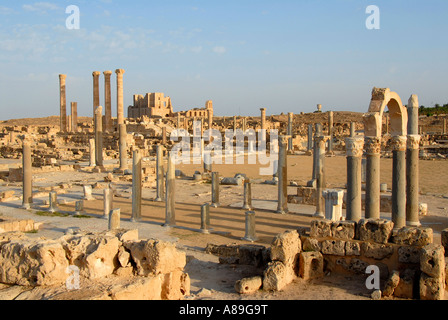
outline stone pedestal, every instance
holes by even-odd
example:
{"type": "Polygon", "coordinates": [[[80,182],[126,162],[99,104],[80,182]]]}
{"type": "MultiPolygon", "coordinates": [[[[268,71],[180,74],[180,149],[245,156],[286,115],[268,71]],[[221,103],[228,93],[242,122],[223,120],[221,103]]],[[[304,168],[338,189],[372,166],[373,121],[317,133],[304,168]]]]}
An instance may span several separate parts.
{"type": "Polygon", "coordinates": [[[247,211],[245,214],[245,237],[241,239],[252,242],[254,242],[258,240],[256,234],[255,216],[255,212],[253,211],[247,211]]]}
{"type": "Polygon", "coordinates": [[[156,151],[156,196],[155,201],[157,202],[161,202],[165,200],[165,195],[164,176],[164,172],[163,151],[163,146],[159,145],[158,144],[156,151]]]}
{"type": "Polygon", "coordinates": [[[49,195],[49,207],[48,211],[52,213],[56,212],[58,210],[57,193],[55,192],[50,192],[49,195]]]}
{"type": "Polygon", "coordinates": [[[212,186],[211,184],[212,192],[212,200],[211,207],[217,208],[220,204],[219,203],[219,183],[220,185],[219,177],[219,173],[217,172],[212,172],[212,186]]]}
{"type": "Polygon", "coordinates": [[[118,69],[115,71],[117,78],[117,124],[123,124],[124,122],[124,112],[123,105],[124,107],[123,96],[123,76],[125,72],[126,71],[122,69],[118,69]]]}
{"type": "Polygon", "coordinates": [[[132,212],[131,221],[136,222],[141,220],[141,212],[142,190],[142,170],[141,155],[140,150],[134,150],[133,153],[132,181],[132,212]]]}
{"type": "Polygon", "coordinates": [[[83,200],[79,200],[75,202],[75,215],[78,216],[84,213],[84,204],[83,200]]]}
{"type": "Polygon", "coordinates": [[[392,221],[394,224],[394,229],[399,229],[406,226],[406,144],[407,140],[406,136],[393,136],[391,140],[392,141],[393,159],[392,186],[392,221]]]}
{"type": "Polygon", "coordinates": [[[278,202],[277,213],[284,214],[288,213],[287,194],[287,187],[288,183],[287,172],[287,148],[289,136],[279,136],[279,146],[278,173],[278,202]]]}
{"type": "Polygon", "coordinates": [[[103,190],[103,217],[104,219],[108,219],[110,211],[113,210],[113,193],[111,189],[107,188],[103,190]]]}
{"type": "Polygon", "coordinates": [[[103,74],[104,74],[105,84],[105,131],[108,132],[112,132],[112,122],[111,91],[111,79],[112,71],[104,71],[103,74]]]}
{"type": "Polygon", "coordinates": [[[114,209],[110,211],[109,216],[109,224],[108,226],[109,230],[116,230],[120,229],[120,209],[114,209]]]}
{"type": "Polygon", "coordinates": [[[366,161],[366,186],[365,209],[365,219],[380,219],[380,162],[381,140],[379,137],[365,137],[366,161]]]}
{"type": "Polygon", "coordinates": [[[242,209],[247,210],[251,210],[252,208],[252,196],[251,185],[252,185],[249,179],[245,179],[244,182],[244,196],[243,205],[242,209]]]}
{"type": "Polygon", "coordinates": [[[327,191],[323,191],[323,196],[325,200],[325,219],[332,221],[341,221],[342,219],[342,208],[344,192],[343,190],[325,190],[327,191]]]}
{"type": "Polygon", "coordinates": [[[205,234],[209,234],[210,232],[210,205],[207,203],[201,206],[201,232],[205,234]]]}
{"type": "Polygon", "coordinates": [[[358,222],[362,217],[362,191],[361,170],[361,166],[364,142],[361,136],[358,138],[353,137],[349,138],[346,138],[347,171],[347,186],[346,209],[346,220],[358,222]]]}
{"type": "Polygon", "coordinates": [[[100,102],[99,85],[99,77],[101,74],[102,73],[98,71],[94,71],[92,74],[93,78],[93,114],[95,114],[97,107],[100,106],[100,102]]]}
{"type": "Polygon", "coordinates": [[[66,75],[62,74],[59,75],[60,87],[60,132],[67,132],[67,124],[66,103],[66,75]]]}
{"type": "Polygon", "coordinates": [[[22,206],[26,209],[30,209],[32,202],[33,204],[32,185],[32,160],[31,147],[29,141],[23,141],[22,150],[23,148],[22,155],[22,167],[23,173],[22,178],[23,176],[22,185],[23,192],[22,199],[22,206]]]}
{"type": "Polygon", "coordinates": [[[166,192],[165,196],[166,200],[166,211],[165,209],[166,217],[165,226],[169,227],[170,226],[176,226],[175,213],[175,165],[174,160],[169,153],[168,160],[168,165],[166,177],[166,192]]]}

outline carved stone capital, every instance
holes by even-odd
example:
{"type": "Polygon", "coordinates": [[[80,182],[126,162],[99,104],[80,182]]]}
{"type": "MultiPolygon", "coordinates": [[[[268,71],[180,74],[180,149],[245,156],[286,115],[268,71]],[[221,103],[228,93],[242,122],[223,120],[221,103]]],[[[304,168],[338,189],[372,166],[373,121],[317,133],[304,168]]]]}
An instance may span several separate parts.
{"type": "Polygon", "coordinates": [[[105,76],[110,78],[111,74],[112,76],[112,71],[104,71],[103,73],[105,76]]]}
{"type": "Polygon", "coordinates": [[[381,150],[381,138],[377,137],[368,136],[364,138],[365,144],[364,143],[365,147],[366,153],[368,155],[379,155],[381,150]]]}
{"type": "Polygon", "coordinates": [[[392,150],[395,151],[405,151],[407,146],[407,136],[394,136],[391,138],[391,142],[392,150]]]}
{"type": "Polygon", "coordinates": [[[98,71],[94,71],[93,73],[92,71],[92,76],[97,77],[99,77],[101,74],[102,73],[98,71]]]}
{"type": "Polygon", "coordinates": [[[414,150],[415,150],[419,149],[420,139],[421,141],[421,136],[419,135],[408,135],[407,138],[407,149],[414,150]]]}
{"type": "Polygon", "coordinates": [[[59,77],[60,80],[65,80],[67,76],[68,75],[62,74],[60,74],[59,77]]]}
{"type": "Polygon", "coordinates": [[[123,75],[125,72],[125,70],[123,69],[116,69],[115,72],[117,75],[123,75]]]}
{"type": "Polygon", "coordinates": [[[363,153],[364,141],[362,137],[349,137],[351,138],[346,138],[346,155],[349,157],[362,157],[363,153]]]}

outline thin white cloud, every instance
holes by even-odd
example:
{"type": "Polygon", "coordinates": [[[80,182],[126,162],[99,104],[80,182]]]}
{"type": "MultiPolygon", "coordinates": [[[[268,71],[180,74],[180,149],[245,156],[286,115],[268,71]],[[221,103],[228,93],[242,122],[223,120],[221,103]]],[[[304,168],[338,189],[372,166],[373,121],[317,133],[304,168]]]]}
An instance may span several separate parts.
{"type": "Polygon", "coordinates": [[[24,4],[22,7],[25,11],[36,12],[40,14],[45,14],[49,11],[58,10],[61,8],[59,6],[53,3],[47,2],[37,2],[33,4],[24,4]]]}
{"type": "Polygon", "coordinates": [[[225,47],[221,46],[215,46],[215,48],[214,46],[212,50],[214,50],[212,51],[218,54],[223,54],[227,52],[225,51],[227,51],[225,47]]]}
{"type": "Polygon", "coordinates": [[[14,11],[13,9],[8,7],[0,6],[0,15],[8,15],[13,13],[14,11]]]}

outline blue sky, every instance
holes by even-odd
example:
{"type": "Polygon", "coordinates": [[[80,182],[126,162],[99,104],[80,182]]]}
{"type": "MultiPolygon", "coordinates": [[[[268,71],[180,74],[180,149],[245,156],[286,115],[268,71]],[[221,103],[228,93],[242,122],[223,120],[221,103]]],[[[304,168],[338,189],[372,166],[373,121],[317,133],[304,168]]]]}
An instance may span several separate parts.
{"type": "MultiPolygon", "coordinates": [[[[204,106],[206,100],[214,100],[215,115],[259,115],[259,108],[266,107],[268,114],[311,112],[321,103],[325,110],[366,112],[370,101],[372,87],[388,87],[399,94],[406,104],[411,94],[417,94],[422,105],[448,102],[448,0],[415,1],[411,0],[366,1],[362,0],[293,0],[271,1],[259,0],[219,1],[213,0],[129,1],[107,0],[85,1],[2,1],[0,5],[0,119],[59,115],[59,73],[67,74],[67,102],[77,101],[79,116],[92,116],[92,71],[126,69],[124,80],[125,107],[132,104],[132,95],[150,92],[163,92],[171,97],[175,111],[204,106]],[[367,5],[376,5],[380,10],[380,30],[368,30],[365,25],[367,5]],[[80,9],[80,30],[66,29],[66,8],[74,4],[80,9]]],[[[116,111],[115,86],[112,87],[113,115],[116,111]]],[[[103,77],[101,77],[101,103],[104,104],[103,77]]]]}

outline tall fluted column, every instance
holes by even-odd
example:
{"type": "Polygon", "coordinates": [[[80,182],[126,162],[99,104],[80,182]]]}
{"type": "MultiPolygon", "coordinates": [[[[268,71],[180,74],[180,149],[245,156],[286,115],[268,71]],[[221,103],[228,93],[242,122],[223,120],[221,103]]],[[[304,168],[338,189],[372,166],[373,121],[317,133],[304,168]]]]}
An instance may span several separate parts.
{"type": "Polygon", "coordinates": [[[408,129],[406,167],[407,172],[406,175],[407,184],[406,191],[406,223],[410,226],[420,226],[418,206],[419,208],[419,145],[421,138],[418,131],[419,116],[418,112],[419,104],[417,95],[412,95],[409,100],[407,109],[408,113],[408,129]]]}
{"type": "Polygon", "coordinates": [[[105,131],[107,132],[111,132],[112,130],[112,120],[111,99],[111,79],[112,71],[105,71],[103,72],[105,79],[105,131]]]}
{"type": "Polygon", "coordinates": [[[24,140],[23,143],[22,166],[23,164],[23,196],[22,194],[23,201],[23,208],[28,209],[33,202],[32,189],[32,164],[31,151],[31,147],[29,142],[24,140]]]}
{"type": "Polygon", "coordinates": [[[366,161],[366,187],[365,210],[365,215],[366,219],[380,219],[380,160],[381,142],[381,138],[377,137],[369,137],[365,137],[366,161]]]}
{"type": "Polygon", "coordinates": [[[362,217],[362,193],[361,170],[361,164],[363,153],[364,142],[362,137],[357,138],[351,137],[346,139],[347,170],[347,187],[346,210],[346,220],[358,222],[362,217]]]}
{"type": "Polygon", "coordinates": [[[62,74],[59,75],[60,85],[60,132],[67,132],[67,123],[66,102],[66,75],[62,74]]]}
{"type": "Polygon", "coordinates": [[[126,124],[120,124],[119,127],[119,165],[120,163],[119,170],[120,172],[124,173],[124,171],[128,169],[127,156],[127,131],[126,124]]]}
{"type": "Polygon", "coordinates": [[[288,112],[288,118],[287,131],[287,135],[291,137],[288,138],[288,151],[293,151],[293,123],[294,115],[291,111],[289,114],[288,112]]]}
{"type": "Polygon", "coordinates": [[[406,226],[406,144],[407,140],[406,136],[392,136],[393,162],[392,185],[392,221],[396,230],[406,226]]]}
{"type": "Polygon", "coordinates": [[[124,103],[123,98],[123,76],[126,70],[120,69],[115,70],[117,77],[117,124],[121,124],[124,123],[124,112],[123,107],[124,103]]]}
{"type": "Polygon", "coordinates": [[[102,119],[102,106],[98,106],[95,111],[94,117],[95,137],[95,157],[96,165],[95,169],[101,172],[102,171],[104,170],[103,163],[103,140],[102,119]]]}
{"type": "Polygon", "coordinates": [[[262,108],[260,109],[261,113],[261,130],[266,129],[266,108],[262,108]]]}
{"type": "Polygon", "coordinates": [[[95,114],[96,109],[100,104],[99,82],[99,76],[102,74],[98,71],[94,71],[92,74],[93,78],[93,114],[95,114]]]}
{"type": "Polygon", "coordinates": [[[71,102],[71,119],[72,123],[71,124],[72,128],[72,132],[75,132],[75,134],[78,130],[78,119],[77,106],[77,102],[71,102]]]}

